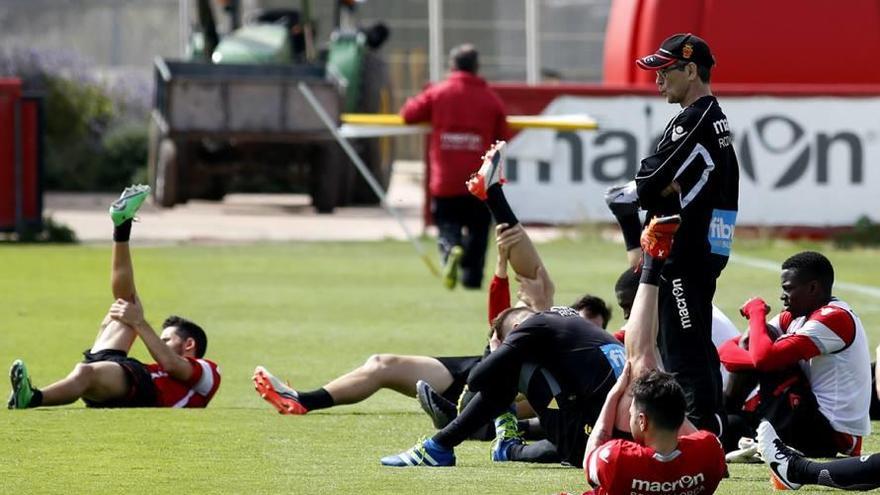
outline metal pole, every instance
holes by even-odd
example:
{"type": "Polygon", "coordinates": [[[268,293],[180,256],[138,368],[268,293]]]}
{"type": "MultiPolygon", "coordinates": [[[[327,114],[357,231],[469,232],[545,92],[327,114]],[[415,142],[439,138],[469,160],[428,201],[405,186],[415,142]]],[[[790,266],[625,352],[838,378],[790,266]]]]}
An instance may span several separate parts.
{"type": "Polygon", "coordinates": [[[187,55],[187,49],[189,34],[189,17],[190,7],[189,0],[179,0],[178,4],[179,24],[179,38],[180,56],[184,59],[187,55]]]}
{"type": "Polygon", "coordinates": [[[330,117],[307,85],[302,81],[297,84],[299,90],[325,126],[330,132],[374,192],[380,200],[383,207],[397,222],[423,261],[434,276],[439,276],[439,271],[416,238],[410,233],[398,211],[388,204],[386,195],[377,181],[346,138],[340,134],[335,123],[330,117]]]}
{"type": "Polygon", "coordinates": [[[443,51],[443,17],[442,0],[428,0],[428,7],[429,37],[429,77],[432,82],[440,81],[443,77],[445,55],[443,51]]]}
{"type": "Polygon", "coordinates": [[[537,85],[540,81],[540,68],[541,64],[540,57],[540,19],[539,0],[525,0],[526,45],[526,80],[528,85],[537,85]]]}

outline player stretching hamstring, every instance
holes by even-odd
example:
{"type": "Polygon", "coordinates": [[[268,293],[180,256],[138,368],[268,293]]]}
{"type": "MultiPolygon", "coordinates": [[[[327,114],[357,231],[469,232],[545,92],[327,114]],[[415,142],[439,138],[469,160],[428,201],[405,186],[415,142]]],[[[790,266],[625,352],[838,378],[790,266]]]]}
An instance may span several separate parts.
{"type": "Polygon", "coordinates": [[[585,449],[584,467],[587,480],[595,489],[592,493],[610,495],[651,492],[673,494],[697,493],[712,494],[726,471],[723,451],[717,437],[706,431],[697,431],[685,417],[686,402],[683,390],[671,375],[662,371],[660,358],[656,345],[658,326],[658,283],[663,263],[671,248],[672,238],[681,219],[675,216],[653,219],[642,236],[644,255],[641,279],[630,318],[625,325],[626,335],[627,364],[618,381],[609,393],[585,449]],[[630,431],[634,441],[611,439],[616,424],[619,430],[630,431]]]}
{"type": "Polygon", "coordinates": [[[32,387],[24,361],[15,360],[9,373],[13,390],[8,403],[10,410],[69,404],[81,398],[90,407],[205,407],[217,391],[221,378],[216,364],[203,358],[207,345],[206,335],[198,325],[176,315],[165,319],[160,337],[145,320],[143,309],[135,290],[133,268],[128,243],[134,215],[149,193],[149,186],[137,185],[125,189],[119,199],[110,206],[110,214],[115,226],[113,236],[111,286],[114,300],[92,347],[84,352],[85,360],[76,365],[67,377],[42,389],[32,387]],[[145,365],[127,355],[138,335],[157,363],[145,365]]]}

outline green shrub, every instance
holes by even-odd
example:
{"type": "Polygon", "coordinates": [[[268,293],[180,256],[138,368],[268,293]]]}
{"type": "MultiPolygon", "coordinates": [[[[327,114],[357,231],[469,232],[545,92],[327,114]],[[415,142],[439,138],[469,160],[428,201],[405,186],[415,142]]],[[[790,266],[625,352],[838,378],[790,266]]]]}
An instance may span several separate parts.
{"type": "Polygon", "coordinates": [[[142,178],[146,178],[146,169],[148,150],[148,132],[146,126],[134,124],[126,124],[113,129],[106,134],[102,142],[102,152],[97,171],[96,183],[103,189],[108,188],[114,191],[121,189],[134,182],[145,182],[142,178]]]}
{"type": "Polygon", "coordinates": [[[46,111],[46,155],[45,188],[49,190],[81,190],[116,191],[130,184],[138,169],[145,167],[147,159],[147,126],[121,122],[117,104],[101,87],[92,84],[52,77],[47,79],[45,107],[46,111]]]}
{"type": "Polygon", "coordinates": [[[862,216],[856,222],[851,229],[834,236],[833,240],[835,245],[840,248],[849,249],[855,247],[863,247],[880,246],[880,225],[872,222],[870,218],[866,216],[862,216]]]}
{"type": "Polygon", "coordinates": [[[78,239],[74,231],[66,225],[56,221],[50,216],[46,216],[43,220],[42,230],[28,228],[11,237],[14,240],[24,243],[78,243],[78,239]]]}

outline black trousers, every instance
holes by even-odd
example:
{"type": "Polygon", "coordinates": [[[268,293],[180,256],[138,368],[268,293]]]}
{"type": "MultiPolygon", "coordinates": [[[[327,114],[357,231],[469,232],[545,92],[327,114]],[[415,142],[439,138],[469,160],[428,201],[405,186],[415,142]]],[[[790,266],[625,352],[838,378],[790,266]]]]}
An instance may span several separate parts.
{"type": "Polygon", "coordinates": [[[674,373],[684,390],[687,402],[687,416],[698,428],[708,430],[718,434],[723,427],[722,400],[722,385],[719,358],[711,338],[712,316],[712,301],[715,290],[715,278],[708,273],[664,272],[659,288],[658,316],[659,322],[658,348],[667,371],[674,373]]]}
{"type": "Polygon", "coordinates": [[[438,246],[444,263],[453,246],[460,245],[464,252],[461,262],[460,280],[463,286],[470,288],[481,288],[488,238],[491,221],[491,213],[483,201],[471,195],[440,197],[433,198],[431,209],[434,221],[438,228],[438,246]]]}

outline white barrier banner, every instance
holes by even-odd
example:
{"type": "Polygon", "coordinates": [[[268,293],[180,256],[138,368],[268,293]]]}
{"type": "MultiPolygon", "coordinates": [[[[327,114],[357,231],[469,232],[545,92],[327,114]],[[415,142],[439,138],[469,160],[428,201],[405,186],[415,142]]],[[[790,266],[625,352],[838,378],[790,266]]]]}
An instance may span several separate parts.
{"type": "MultiPolygon", "coordinates": [[[[721,97],[719,102],[728,119],[740,167],[740,192],[738,225],[851,226],[862,214],[880,220],[880,98],[831,98],[721,97]]],[[[641,159],[653,150],[667,122],[680,108],[666,103],[661,97],[628,96],[604,97],[559,97],[544,110],[545,115],[586,113],[598,119],[601,130],[572,132],[545,130],[526,130],[511,141],[509,148],[508,185],[504,188],[519,218],[527,222],[567,224],[599,220],[614,220],[604,203],[604,193],[607,187],[633,179],[641,159]]]]}

